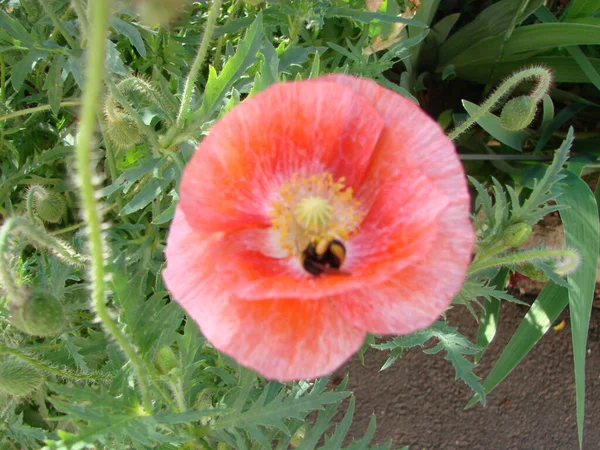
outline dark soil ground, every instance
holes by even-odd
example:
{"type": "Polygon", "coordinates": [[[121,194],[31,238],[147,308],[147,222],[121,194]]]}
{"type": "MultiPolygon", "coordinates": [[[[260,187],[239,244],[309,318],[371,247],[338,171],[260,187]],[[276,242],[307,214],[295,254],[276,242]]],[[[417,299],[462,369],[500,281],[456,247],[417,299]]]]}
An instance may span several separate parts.
{"type": "MultiPolygon", "coordinates": [[[[578,449],[575,409],[575,394],[570,329],[568,315],[565,311],[559,319],[567,319],[567,326],[561,331],[549,331],[522,362],[488,397],[486,407],[478,405],[468,410],[463,409],[473,393],[462,381],[454,381],[454,368],[441,354],[427,355],[416,349],[407,352],[389,369],[379,373],[388,353],[370,349],[365,356],[365,367],[355,358],[340,370],[340,374],[350,373],[349,389],[356,395],[356,410],[352,433],[356,436],[362,435],[366,429],[371,414],[375,412],[377,419],[376,442],[383,443],[392,438],[394,448],[450,450],[465,449],[500,450],[508,449],[555,450],[578,449]]],[[[583,450],[600,450],[600,309],[593,308],[588,343],[586,367],[586,389],[587,399],[583,450]]],[[[498,334],[486,353],[477,372],[484,377],[495,362],[527,311],[527,307],[506,303],[502,307],[498,334]]],[[[449,312],[449,323],[460,328],[473,341],[476,326],[472,317],[465,309],[456,307],[449,312]]]]}

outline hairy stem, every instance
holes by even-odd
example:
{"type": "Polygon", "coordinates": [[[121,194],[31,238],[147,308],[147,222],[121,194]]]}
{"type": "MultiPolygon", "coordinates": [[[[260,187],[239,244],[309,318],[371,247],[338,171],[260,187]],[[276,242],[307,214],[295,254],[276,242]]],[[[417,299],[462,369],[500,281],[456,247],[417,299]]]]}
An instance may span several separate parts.
{"type": "Polygon", "coordinates": [[[76,176],[80,189],[80,193],[84,216],[87,223],[91,261],[91,275],[92,301],[97,314],[106,329],[120,346],[129,359],[137,375],[144,408],[149,412],[152,406],[148,390],[148,384],[142,361],[126,337],[109,314],[105,304],[104,282],[105,278],[104,257],[105,246],[101,232],[101,218],[94,191],[91,154],[95,128],[104,72],[105,42],[109,18],[110,0],[94,0],[89,3],[90,23],[87,53],[88,57],[85,78],[79,133],[75,149],[77,171],[76,176]]]}
{"type": "Polygon", "coordinates": [[[571,263],[569,272],[572,272],[576,267],[579,260],[578,254],[571,250],[558,250],[538,249],[512,253],[507,255],[496,258],[489,258],[473,264],[468,268],[468,275],[494,267],[506,266],[539,260],[537,261],[557,259],[565,259],[571,263]]]}
{"type": "Polygon", "coordinates": [[[10,236],[20,232],[27,237],[29,241],[36,246],[42,247],[52,252],[53,254],[66,262],[76,266],[83,267],[88,263],[88,259],[84,256],[79,254],[66,243],[58,239],[47,234],[45,230],[37,226],[24,217],[20,216],[16,216],[7,219],[0,229],[0,279],[7,293],[13,304],[18,305],[24,304],[25,300],[17,283],[14,275],[10,267],[8,256],[10,254],[9,247],[9,240],[10,236]]]}
{"type": "Polygon", "coordinates": [[[498,103],[523,81],[534,78],[537,79],[537,84],[530,96],[535,103],[537,103],[542,100],[543,96],[548,89],[551,83],[551,77],[550,73],[547,69],[539,67],[532,68],[523,70],[513,75],[504,81],[498,88],[468,119],[459,125],[449,134],[449,138],[454,140],[479,120],[487,113],[493,109],[498,103]]]}
{"type": "Polygon", "coordinates": [[[183,94],[179,111],[177,118],[177,124],[178,128],[182,128],[185,116],[189,107],[194,86],[207,53],[209,44],[214,30],[215,25],[221,9],[222,0],[213,0],[201,42],[197,53],[185,83],[183,94]]]}

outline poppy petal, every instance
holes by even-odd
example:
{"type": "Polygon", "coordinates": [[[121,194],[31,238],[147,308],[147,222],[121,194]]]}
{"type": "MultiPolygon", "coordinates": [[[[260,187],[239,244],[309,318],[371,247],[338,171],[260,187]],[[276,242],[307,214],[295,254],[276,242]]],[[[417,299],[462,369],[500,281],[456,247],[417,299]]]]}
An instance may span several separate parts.
{"type": "Polygon", "coordinates": [[[333,75],[325,78],[353,89],[375,107],[385,122],[385,126],[379,137],[365,180],[362,193],[366,198],[372,197],[371,191],[376,190],[383,180],[399,175],[408,167],[415,168],[424,174],[444,192],[455,203],[460,204],[465,212],[470,208],[469,197],[464,171],[453,144],[438,125],[422,110],[416,107],[412,101],[381,86],[371,80],[344,75],[333,75]]]}
{"type": "Polygon", "coordinates": [[[228,231],[269,225],[268,209],[278,186],[296,173],[314,174],[327,170],[337,179],[343,176],[347,186],[356,188],[362,181],[384,123],[376,110],[363,98],[344,86],[318,80],[275,85],[238,105],[217,122],[195,152],[184,173],[181,184],[180,204],[195,229],[206,231],[228,231]]]}
{"type": "Polygon", "coordinates": [[[429,254],[425,259],[406,269],[390,276],[390,280],[342,294],[336,298],[340,312],[355,326],[374,334],[407,334],[430,325],[443,313],[463,284],[466,271],[471,259],[470,252],[464,251],[471,248],[471,241],[464,237],[472,233],[470,222],[459,215],[449,215],[447,210],[438,223],[440,233],[429,254]]]}
{"type": "Polygon", "coordinates": [[[284,381],[315,378],[329,373],[337,368],[360,348],[366,333],[348,324],[338,313],[332,300],[324,298],[317,301],[294,299],[275,299],[249,302],[226,295],[211,263],[212,254],[208,248],[211,238],[192,229],[178,207],[169,236],[167,250],[168,266],[163,272],[163,277],[169,289],[187,313],[199,326],[205,337],[219,350],[231,356],[241,364],[254,370],[268,378],[284,381]]]}

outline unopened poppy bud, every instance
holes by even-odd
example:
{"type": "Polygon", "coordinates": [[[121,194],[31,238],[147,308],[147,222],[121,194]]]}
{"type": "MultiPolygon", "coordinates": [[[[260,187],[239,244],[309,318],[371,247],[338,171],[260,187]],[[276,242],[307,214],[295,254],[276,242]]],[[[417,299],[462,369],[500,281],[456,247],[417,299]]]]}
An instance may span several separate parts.
{"type": "Polygon", "coordinates": [[[155,362],[156,366],[161,373],[165,375],[175,368],[176,368],[178,364],[178,360],[177,356],[172,349],[168,346],[164,346],[159,348],[155,356],[155,362]]]}
{"type": "Polygon", "coordinates": [[[143,138],[143,134],[135,120],[124,110],[120,106],[114,102],[113,96],[109,96],[106,101],[104,106],[105,128],[107,136],[114,146],[120,149],[127,149],[141,142],[143,138]]]}
{"type": "Polygon", "coordinates": [[[512,131],[522,130],[530,125],[534,119],[537,107],[536,103],[530,96],[519,96],[507,102],[503,108],[500,117],[501,126],[507,130],[512,131]]]}
{"type": "Polygon", "coordinates": [[[17,397],[28,395],[35,390],[40,387],[44,380],[44,374],[29,364],[25,362],[13,359],[6,359],[0,363],[0,392],[17,397]]]}
{"type": "Polygon", "coordinates": [[[542,270],[535,267],[530,263],[526,263],[518,267],[518,271],[522,274],[526,276],[533,281],[541,282],[545,282],[549,280],[549,278],[542,270]]]}
{"type": "Polygon", "coordinates": [[[13,306],[12,313],[10,319],[11,324],[23,332],[36,336],[43,337],[55,335],[63,330],[65,322],[65,316],[63,307],[60,301],[44,288],[34,287],[28,290],[25,303],[23,305],[13,306]]]}
{"type": "Polygon", "coordinates": [[[66,211],[66,204],[62,196],[56,192],[50,191],[41,186],[31,186],[30,190],[33,196],[33,208],[36,215],[45,222],[54,223],[60,222],[64,216],[66,211]]]}
{"type": "Polygon", "coordinates": [[[152,26],[157,25],[162,25],[166,24],[178,14],[186,4],[192,3],[188,0],[136,0],[136,7],[142,19],[142,21],[152,26]]]}
{"type": "Polygon", "coordinates": [[[521,222],[510,225],[506,228],[502,234],[503,242],[507,245],[511,247],[520,247],[524,243],[525,243],[531,234],[533,228],[528,224],[521,222]]]}

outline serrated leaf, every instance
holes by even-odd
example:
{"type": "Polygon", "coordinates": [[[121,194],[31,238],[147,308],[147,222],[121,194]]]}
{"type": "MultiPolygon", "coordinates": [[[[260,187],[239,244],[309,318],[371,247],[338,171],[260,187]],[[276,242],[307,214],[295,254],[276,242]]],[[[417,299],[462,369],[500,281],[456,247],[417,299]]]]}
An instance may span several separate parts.
{"type": "Polygon", "coordinates": [[[567,160],[569,150],[572,144],[574,137],[574,132],[571,126],[565,139],[557,151],[555,155],[552,163],[541,180],[535,186],[532,192],[526,201],[521,206],[513,204],[513,211],[511,215],[511,221],[514,223],[521,221],[528,223],[532,225],[538,221],[544,216],[540,214],[540,207],[556,197],[551,191],[553,185],[562,179],[563,175],[560,174],[563,166],[567,160]]]}
{"type": "Polygon", "coordinates": [[[53,60],[44,82],[43,89],[46,89],[52,112],[56,115],[58,114],[63,95],[62,70],[64,63],[64,57],[61,55],[57,55],[53,60]]]}
{"type": "Polygon", "coordinates": [[[110,185],[104,188],[99,191],[101,197],[107,197],[120,190],[125,194],[130,190],[132,186],[144,176],[150,173],[157,168],[162,163],[161,159],[157,158],[155,159],[149,159],[141,160],[137,166],[127,169],[110,185]]]}
{"type": "Polygon", "coordinates": [[[109,21],[109,24],[116,32],[121,34],[126,37],[135,48],[142,58],[146,58],[146,49],[142,37],[137,28],[129,23],[124,21],[118,17],[112,16],[109,21]]]}
{"type": "Polygon", "coordinates": [[[260,13],[248,30],[244,38],[239,43],[237,50],[233,56],[227,60],[220,74],[216,74],[215,70],[211,67],[207,83],[204,92],[204,97],[200,109],[194,114],[194,118],[204,118],[208,119],[221,106],[221,102],[234,83],[238,81],[246,71],[256,60],[256,54],[260,48],[263,39],[262,24],[262,16],[260,13]]]}
{"type": "Polygon", "coordinates": [[[130,214],[144,208],[158,198],[165,188],[165,181],[161,179],[155,179],[153,178],[148,181],[121,210],[118,214],[125,215],[130,214]]]}
{"type": "Polygon", "coordinates": [[[122,76],[128,75],[129,71],[123,62],[120,54],[116,47],[116,44],[111,41],[112,40],[106,39],[106,53],[105,64],[107,69],[112,73],[122,76]]]}
{"type": "Polygon", "coordinates": [[[20,91],[23,84],[27,76],[32,69],[36,62],[45,57],[45,53],[39,52],[41,51],[31,50],[17,63],[13,65],[11,72],[11,78],[10,76],[11,83],[16,92],[20,91]]]}

